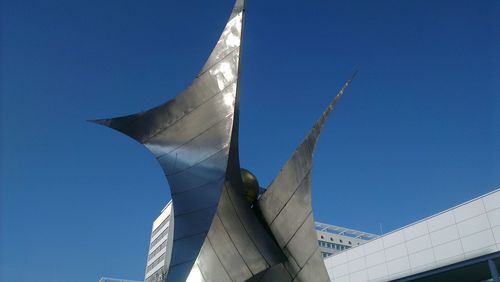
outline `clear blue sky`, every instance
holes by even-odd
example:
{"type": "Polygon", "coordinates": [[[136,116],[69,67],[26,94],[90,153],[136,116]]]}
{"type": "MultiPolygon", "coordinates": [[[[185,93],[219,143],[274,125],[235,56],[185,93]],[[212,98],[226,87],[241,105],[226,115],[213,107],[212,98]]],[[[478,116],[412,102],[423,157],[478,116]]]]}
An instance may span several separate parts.
{"type": "MultiPolygon", "coordinates": [[[[313,202],[316,220],[337,225],[378,233],[380,222],[387,232],[500,187],[500,2],[496,0],[473,1],[445,0],[426,1],[248,0],[242,65],[240,143],[242,165],[255,173],[263,186],[270,182],[345,80],[358,68],[360,73],[333,113],[318,142],[313,173],[313,202]]],[[[169,188],[155,159],[146,149],[117,132],[86,122],[90,119],[122,115],[147,109],[172,98],[185,88],[198,72],[218,38],[233,5],[233,0],[108,1],[4,0],[1,5],[0,74],[1,113],[0,156],[1,221],[0,238],[0,280],[5,282],[30,281],[92,282],[103,276],[143,279],[151,223],[169,199],[169,188]]]]}

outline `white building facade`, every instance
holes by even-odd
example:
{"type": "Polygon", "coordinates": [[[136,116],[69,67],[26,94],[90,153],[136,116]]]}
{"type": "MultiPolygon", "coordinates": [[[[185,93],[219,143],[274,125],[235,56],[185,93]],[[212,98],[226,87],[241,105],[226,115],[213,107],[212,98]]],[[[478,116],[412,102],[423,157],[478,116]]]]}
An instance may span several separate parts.
{"type": "Polygon", "coordinates": [[[442,281],[484,281],[498,281],[498,272],[496,268],[500,261],[500,190],[496,190],[483,196],[384,235],[364,244],[324,259],[331,281],[388,281],[392,280],[401,281],[416,281],[425,277],[442,277],[442,281]],[[463,269],[453,279],[454,272],[463,269]],[[466,275],[471,275],[471,280],[466,279],[466,275]]]}
{"type": "Polygon", "coordinates": [[[145,277],[145,282],[162,282],[169,265],[173,239],[173,213],[171,200],[162,211],[160,215],[153,223],[146,266],[145,277]]]}

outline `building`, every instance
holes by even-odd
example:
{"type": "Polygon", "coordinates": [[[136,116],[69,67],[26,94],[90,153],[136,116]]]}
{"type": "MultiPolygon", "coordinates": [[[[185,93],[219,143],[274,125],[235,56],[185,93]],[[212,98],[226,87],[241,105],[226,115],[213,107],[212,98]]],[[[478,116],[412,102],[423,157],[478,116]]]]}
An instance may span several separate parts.
{"type": "Polygon", "coordinates": [[[500,189],[487,194],[374,239],[364,244],[331,256],[324,261],[331,281],[449,281],[499,281],[497,270],[500,264],[500,189]]]}
{"type": "Polygon", "coordinates": [[[173,222],[171,222],[172,208],[171,200],[163,209],[157,219],[153,223],[150,241],[145,274],[145,282],[152,282],[163,281],[164,276],[169,267],[173,237],[173,222]]]}
{"type": "Polygon", "coordinates": [[[324,259],[332,255],[351,248],[360,245],[378,237],[378,235],[368,233],[346,228],[342,227],[335,226],[323,223],[315,222],[316,228],[318,243],[320,247],[321,254],[324,259]]]}

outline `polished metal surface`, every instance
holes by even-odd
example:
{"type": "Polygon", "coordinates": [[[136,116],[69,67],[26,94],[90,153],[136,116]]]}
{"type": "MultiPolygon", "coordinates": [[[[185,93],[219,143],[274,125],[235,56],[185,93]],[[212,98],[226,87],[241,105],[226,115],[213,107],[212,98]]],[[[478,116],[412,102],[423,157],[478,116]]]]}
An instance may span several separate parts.
{"type": "Polygon", "coordinates": [[[235,109],[238,92],[238,81],[243,11],[243,1],[238,1],[219,40],[201,72],[186,90],[174,99],[160,106],[147,111],[128,116],[95,121],[119,131],[133,138],[144,145],[154,154],[164,171],[170,185],[173,203],[175,224],[172,255],[167,281],[181,281],[185,280],[199,254],[209,230],[216,211],[221,193],[224,186],[234,120],[235,109]]]}
{"type": "Polygon", "coordinates": [[[328,275],[325,266],[322,261],[317,241],[312,211],[311,192],[311,181],[312,159],[314,151],[320,132],[328,117],[354,77],[355,73],[345,84],[315,124],[304,140],[299,146],[261,197],[258,202],[259,207],[264,219],[287,258],[284,266],[294,281],[329,281],[328,275]]]}
{"type": "Polygon", "coordinates": [[[173,205],[173,246],[166,281],[328,281],[328,276],[319,252],[312,213],[310,180],[313,152],[321,128],[351,80],[347,82],[317,122],[265,193],[257,200],[258,182],[252,174],[240,168],[238,142],[239,118],[239,75],[244,13],[244,0],[237,0],[227,24],[219,40],[200,73],[187,89],[169,102],[147,111],[127,116],[94,121],[126,134],[148,148],[157,159],[165,174],[170,186],[173,205]]]}

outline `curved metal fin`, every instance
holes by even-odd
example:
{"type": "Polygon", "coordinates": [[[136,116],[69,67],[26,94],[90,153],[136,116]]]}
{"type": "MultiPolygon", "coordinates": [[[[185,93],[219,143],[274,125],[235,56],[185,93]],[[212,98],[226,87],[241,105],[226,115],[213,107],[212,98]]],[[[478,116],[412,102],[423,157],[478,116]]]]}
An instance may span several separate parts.
{"type": "Polygon", "coordinates": [[[328,117],[356,74],[355,72],[352,77],[345,83],[339,92],[315,124],[309,133],[290,158],[259,200],[258,204],[264,218],[279,245],[288,258],[284,265],[292,278],[298,281],[330,281],[319,252],[314,223],[311,200],[311,179],[312,159],[315,146],[321,130],[328,117]]]}
{"type": "Polygon", "coordinates": [[[244,0],[237,0],[228,22],[225,27],[220,38],[201,71],[188,88],[175,98],[159,106],[143,112],[121,117],[92,121],[110,127],[131,137],[148,148],[159,162],[168,180],[171,190],[175,223],[172,254],[166,281],[185,281],[189,274],[201,249],[213,220],[224,185],[233,130],[237,125],[237,115],[239,88],[239,74],[244,8],[244,0]]]}
{"type": "MultiPolygon", "coordinates": [[[[218,94],[227,94],[223,102],[230,105],[237,97],[236,89],[239,81],[239,62],[241,50],[244,6],[244,0],[237,0],[234,6],[230,17],[217,43],[200,72],[190,86],[179,95],[173,99],[161,105],[145,111],[129,115],[111,118],[98,119],[89,121],[112,128],[125,134],[143,144],[147,143],[149,139],[179,121],[205,103],[212,99],[218,94]]],[[[177,142],[177,140],[172,140],[172,142],[177,142]]]]}

